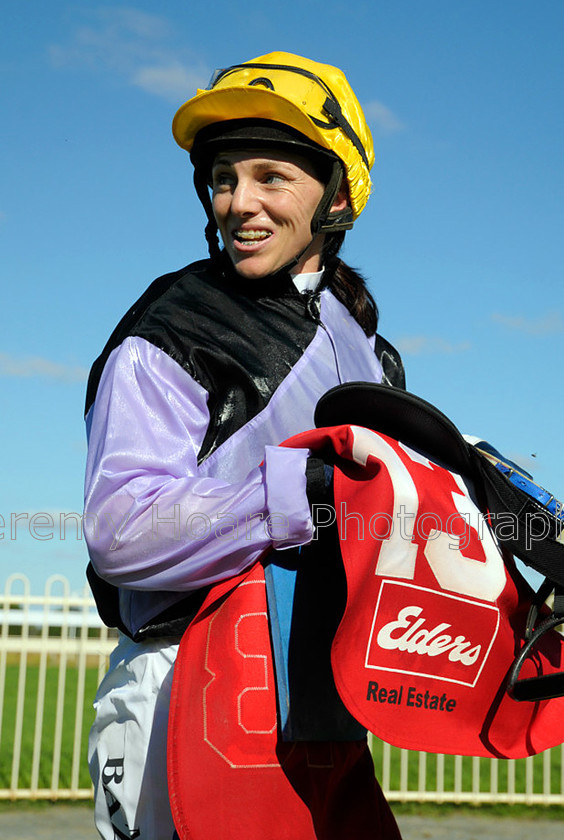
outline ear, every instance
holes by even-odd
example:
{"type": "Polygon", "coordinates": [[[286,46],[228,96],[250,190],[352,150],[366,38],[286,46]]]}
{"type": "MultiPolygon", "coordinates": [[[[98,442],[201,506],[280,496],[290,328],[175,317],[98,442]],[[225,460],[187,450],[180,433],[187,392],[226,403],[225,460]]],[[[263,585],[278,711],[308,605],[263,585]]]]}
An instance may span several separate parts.
{"type": "Polygon", "coordinates": [[[345,179],[343,178],[337,194],[331,208],[331,212],[342,212],[350,204],[348,185],[345,179]]]}

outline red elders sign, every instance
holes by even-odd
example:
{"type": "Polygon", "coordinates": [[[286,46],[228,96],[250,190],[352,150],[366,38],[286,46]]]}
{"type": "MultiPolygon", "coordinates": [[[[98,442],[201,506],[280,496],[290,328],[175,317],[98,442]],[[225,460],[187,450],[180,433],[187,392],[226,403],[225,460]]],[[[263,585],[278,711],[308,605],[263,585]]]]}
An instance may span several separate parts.
{"type": "MultiPolygon", "coordinates": [[[[564,741],[564,698],[534,703],[517,703],[506,694],[506,675],[523,643],[531,591],[514,568],[511,558],[503,556],[461,477],[389,437],[361,427],[343,426],[307,432],[292,439],[287,445],[307,447],[318,452],[332,449],[337,457],[334,479],[335,506],[348,589],[347,606],[332,647],[333,672],[341,698],[351,713],[374,734],[399,747],[434,752],[516,758],[536,753],[564,741]]],[[[562,637],[553,631],[544,638],[534,662],[527,660],[522,673],[525,678],[562,670],[562,637]]]]}
{"type": "Polygon", "coordinates": [[[369,639],[365,667],[369,669],[389,671],[395,673],[436,678],[448,682],[474,687],[486,662],[499,628],[500,615],[498,608],[396,581],[384,580],[380,589],[369,639]],[[443,621],[446,614],[451,621],[443,621]]]}

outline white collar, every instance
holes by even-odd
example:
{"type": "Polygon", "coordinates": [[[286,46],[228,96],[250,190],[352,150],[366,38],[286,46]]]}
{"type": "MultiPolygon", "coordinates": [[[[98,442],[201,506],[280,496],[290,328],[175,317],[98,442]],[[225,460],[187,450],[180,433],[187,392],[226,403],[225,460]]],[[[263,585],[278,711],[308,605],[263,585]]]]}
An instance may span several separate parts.
{"type": "Polygon", "coordinates": [[[290,275],[294,284],[300,293],[315,291],[319,285],[324,271],[323,267],[320,271],[314,272],[295,274],[290,275]]]}

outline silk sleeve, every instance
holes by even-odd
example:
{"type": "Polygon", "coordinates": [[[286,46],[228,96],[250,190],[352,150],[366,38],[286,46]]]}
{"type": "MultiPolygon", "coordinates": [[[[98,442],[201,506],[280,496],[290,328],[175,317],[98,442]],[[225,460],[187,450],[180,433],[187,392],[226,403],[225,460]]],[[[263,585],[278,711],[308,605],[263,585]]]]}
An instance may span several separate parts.
{"type": "Polygon", "coordinates": [[[86,419],[89,443],[86,477],[84,528],[90,557],[98,575],[117,586],[140,590],[189,591],[224,579],[243,570],[271,548],[283,549],[311,541],[312,525],[306,493],[305,464],[308,450],[266,447],[262,464],[251,464],[244,479],[231,482],[204,474],[198,465],[198,453],[209,422],[206,390],[167,354],[142,338],[129,337],[113,352],[106,363],[95,401],[86,419]]]}

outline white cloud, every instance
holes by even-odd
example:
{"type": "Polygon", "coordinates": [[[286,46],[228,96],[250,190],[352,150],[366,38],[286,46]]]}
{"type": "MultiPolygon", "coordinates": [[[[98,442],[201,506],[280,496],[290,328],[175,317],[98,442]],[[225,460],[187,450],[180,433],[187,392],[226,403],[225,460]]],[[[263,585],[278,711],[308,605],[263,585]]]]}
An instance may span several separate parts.
{"type": "Polygon", "coordinates": [[[181,64],[178,60],[167,64],[141,67],[133,73],[130,80],[132,84],[148,92],[166,99],[177,101],[183,97],[187,97],[191,92],[195,92],[197,88],[203,88],[207,83],[207,78],[199,72],[181,64]]]}
{"type": "Polygon", "coordinates": [[[398,340],[396,343],[399,351],[404,355],[410,356],[427,355],[448,355],[467,351],[471,346],[470,342],[462,342],[453,344],[441,338],[426,336],[408,336],[398,340]]]}
{"type": "Polygon", "coordinates": [[[493,313],[491,317],[494,321],[512,329],[533,336],[549,335],[557,333],[564,332],[564,319],[560,312],[552,311],[541,317],[532,319],[524,316],[509,316],[498,313],[493,313]]]}
{"type": "Polygon", "coordinates": [[[362,106],[366,119],[376,132],[385,135],[389,135],[397,133],[405,129],[404,123],[384,104],[376,100],[372,100],[362,106]]]}
{"type": "Polygon", "coordinates": [[[194,94],[197,87],[204,87],[210,74],[209,70],[183,47],[175,47],[172,27],[165,18],[130,8],[89,10],[89,22],[75,29],[69,41],[64,44],[52,45],[50,49],[51,59],[56,66],[83,66],[94,72],[111,71],[131,85],[163,98],[178,100],[194,94]]]}
{"type": "Polygon", "coordinates": [[[54,362],[48,359],[37,357],[17,358],[4,353],[0,353],[0,376],[22,378],[41,377],[70,383],[77,382],[84,382],[88,375],[88,370],[80,366],[76,366],[54,362]]]}

